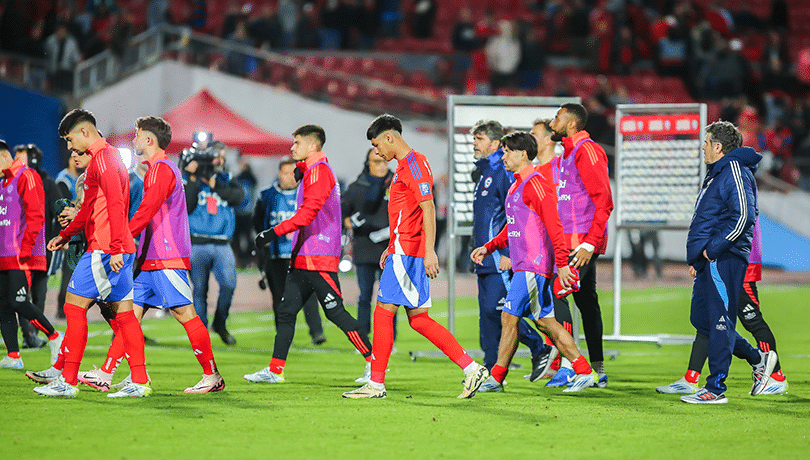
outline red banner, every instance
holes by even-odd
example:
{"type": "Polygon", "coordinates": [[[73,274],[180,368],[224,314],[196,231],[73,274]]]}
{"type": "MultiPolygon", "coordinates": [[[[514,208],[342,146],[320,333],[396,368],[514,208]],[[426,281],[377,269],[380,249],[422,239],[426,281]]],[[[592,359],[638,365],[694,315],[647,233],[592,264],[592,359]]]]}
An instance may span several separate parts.
{"type": "Polygon", "coordinates": [[[682,115],[660,115],[626,116],[622,117],[620,121],[620,132],[625,135],[676,134],[699,134],[700,128],[700,114],[684,114],[682,115]]]}

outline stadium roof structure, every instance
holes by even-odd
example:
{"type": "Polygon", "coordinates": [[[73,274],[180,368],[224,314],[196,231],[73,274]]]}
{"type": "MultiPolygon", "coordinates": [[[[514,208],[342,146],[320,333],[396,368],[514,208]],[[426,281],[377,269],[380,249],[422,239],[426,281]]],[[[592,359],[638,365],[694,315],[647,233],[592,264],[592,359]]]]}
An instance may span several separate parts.
{"type": "MultiPolygon", "coordinates": [[[[293,139],[266,131],[238,114],[211,94],[208,90],[203,89],[179,104],[162,116],[172,126],[172,141],[166,150],[168,154],[180,154],[183,149],[191,145],[194,133],[201,131],[212,134],[214,139],[221,141],[227,146],[241,151],[243,155],[264,156],[280,156],[289,154],[293,139]]],[[[135,132],[108,136],[108,141],[113,145],[129,145],[135,132]]]]}

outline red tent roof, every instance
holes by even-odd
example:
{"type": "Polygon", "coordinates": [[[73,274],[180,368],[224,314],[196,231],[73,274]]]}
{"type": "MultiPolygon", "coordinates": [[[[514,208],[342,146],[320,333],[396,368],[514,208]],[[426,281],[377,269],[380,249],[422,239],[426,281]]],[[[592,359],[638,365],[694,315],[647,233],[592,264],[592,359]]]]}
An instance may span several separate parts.
{"type": "MultiPolygon", "coordinates": [[[[198,131],[213,133],[214,139],[223,142],[226,146],[240,150],[242,154],[248,155],[279,156],[289,154],[293,139],[265,131],[236,113],[206,90],[202,90],[184,101],[162,116],[172,126],[172,142],[166,150],[168,154],[178,154],[191,145],[193,134],[198,131]]],[[[131,133],[109,136],[108,140],[112,145],[129,146],[135,133],[131,133]]]]}

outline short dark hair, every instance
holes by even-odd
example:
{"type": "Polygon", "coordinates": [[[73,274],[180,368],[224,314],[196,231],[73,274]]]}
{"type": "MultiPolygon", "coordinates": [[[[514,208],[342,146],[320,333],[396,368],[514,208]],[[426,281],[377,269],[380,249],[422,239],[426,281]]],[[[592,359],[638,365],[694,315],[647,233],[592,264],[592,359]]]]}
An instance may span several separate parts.
{"type": "Polygon", "coordinates": [[[282,157],[278,168],[280,172],[282,168],[287,165],[295,165],[298,163],[292,157],[287,155],[287,156],[282,157]]]}
{"type": "Polygon", "coordinates": [[[148,116],[139,118],[135,122],[137,128],[142,130],[151,132],[157,139],[159,148],[165,150],[170,144],[172,137],[172,132],[170,124],[160,117],[148,116]]]}
{"type": "Polygon", "coordinates": [[[566,103],[561,106],[562,109],[564,109],[573,116],[576,121],[576,125],[578,130],[583,130],[588,120],[588,112],[586,108],[581,104],[577,103],[566,103]]]}
{"type": "Polygon", "coordinates": [[[5,141],[5,140],[0,139],[0,151],[8,151],[10,154],[11,150],[9,148],[8,144],[5,141]]]}
{"type": "Polygon", "coordinates": [[[39,170],[42,162],[43,157],[43,153],[39,147],[32,143],[27,144],[21,144],[14,147],[15,154],[21,152],[25,151],[28,157],[27,159],[28,166],[36,170],[39,170]]]}
{"type": "Polygon", "coordinates": [[[325,131],[322,127],[315,125],[305,125],[300,127],[293,132],[293,136],[313,136],[317,139],[320,144],[320,148],[322,148],[326,141],[325,131]]]}
{"type": "Polygon", "coordinates": [[[491,140],[499,140],[506,134],[503,126],[498,121],[492,120],[479,120],[470,131],[471,135],[484,134],[491,140]]]}
{"type": "Polygon", "coordinates": [[[69,133],[77,124],[84,122],[90,122],[95,128],[96,124],[96,120],[92,112],[82,109],[73,109],[64,116],[60,123],[58,130],[59,135],[63,137],[69,133]]]}
{"type": "Polygon", "coordinates": [[[390,130],[394,130],[401,134],[402,132],[402,122],[396,117],[389,114],[382,114],[376,118],[372,122],[367,130],[367,139],[371,140],[383,133],[390,130]]]}
{"type": "Polygon", "coordinates": [[[550,127],[551,120],[549,119],[542,119],[538,118],[533,122],[533,126],[541,125],[546,132],[550,133],[552,132],[551,125],[550,127]]]}
{"type": "Polygon", "coordinates": [[[741,147],[743,142],[742,135],[735,125],[727,121],[718,121],[708,125],[706,128],[706,134],[712,134],[712,141],[722,144],[722,153],[726,154],[737,148],[741,147]]]}
{"type": "Polygon", "coordinates": [[[532,161],[537,156],[538,146],[536,140],[531,134],[524,131],[516,131],[502,137],[500,140],[502,147],[507,148],[513,151],[519,150],[526,151],[529,160],[532,161]]]}

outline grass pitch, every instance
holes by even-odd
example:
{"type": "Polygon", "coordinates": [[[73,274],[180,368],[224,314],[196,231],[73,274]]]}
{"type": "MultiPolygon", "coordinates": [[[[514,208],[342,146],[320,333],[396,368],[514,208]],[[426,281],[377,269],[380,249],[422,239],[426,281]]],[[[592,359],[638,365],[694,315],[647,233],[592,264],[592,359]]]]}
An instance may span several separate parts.
{"type": "MultiPolygon", "coordinates": [[[[346,400],[340,393],[358,386],[353,380],[362,374],[364,362],[336,327],[324,321],[328,341],[321,347],[312,346],[301,317],[285,373],[289,383],[279,385],[249,384],[241,377],[268,365],[275,330],[270,312],[233,314],[229,326],[239,342],[237,347],[225,347],[216,335],[211,336],[217,363],[226,381],[226,391],[217,394],[185,395],[182,390],[198,381],[202,373],[189,347],[183,328],[172,317],[144,320],[145,333],[160,343],[146,348],[147,365],[155,390],[150,398],[115,400],[82,385],[76,399],[45,398],[30,391],[34,384],[19,371],[0,369],[0,419],[4,428],[0,450],[1,459],[34,458],[209,459],[298,458],[337,459],[455,458],[652,459],[753,458],[806,459],[810,454],[810,336],[807,332],[810,286],[761,286],[760,292],[763,311],[776,336],[781,360],[790,384],[788,395],[750,397],[750,366],[736,359],[729,376],[728,405],[696,406],[681,403],[676,395],[657,395],[654,388],[681,378],[687,365],[689,345],[658,347],[650,344],[606,343],[606,349],[620,350],[620,357],[606,363],[611,386],[571,395],[522,379],[530,366],[528,357],[515,360],[525,368],[510,372],[504,394],[479,394],[471,400],[458,400],[463,373],[447,359],[426,358],[410,361],[408,350],[432,350],[432,345],[408,327],[403,313],[399,314],[398,354],[392,355],[387,381],[388,398],[383,400],[346,400]]],[[[689,288],[623,290],[623,332],[631,334],[694,334],[688,320],[689,288]]],[[[465,348],[477,349],[477,302],[472,298],[457,302],[457,337],[465,348]]],[[[93,323],[82,370],[102,364],[111,335],[106,324],[93,323]]],[[[48,368],[48,349],[22,352],[28,370],[48,368]]],[[[601,293],[606,334],[612,330],[612,292],[605,289],[601,293]]],[[[435,302],[432,315],[445,323],[446,302],[435,302]]],[[[129,371],[123,363],[114,380],[119,381],[129,371]]]]}

